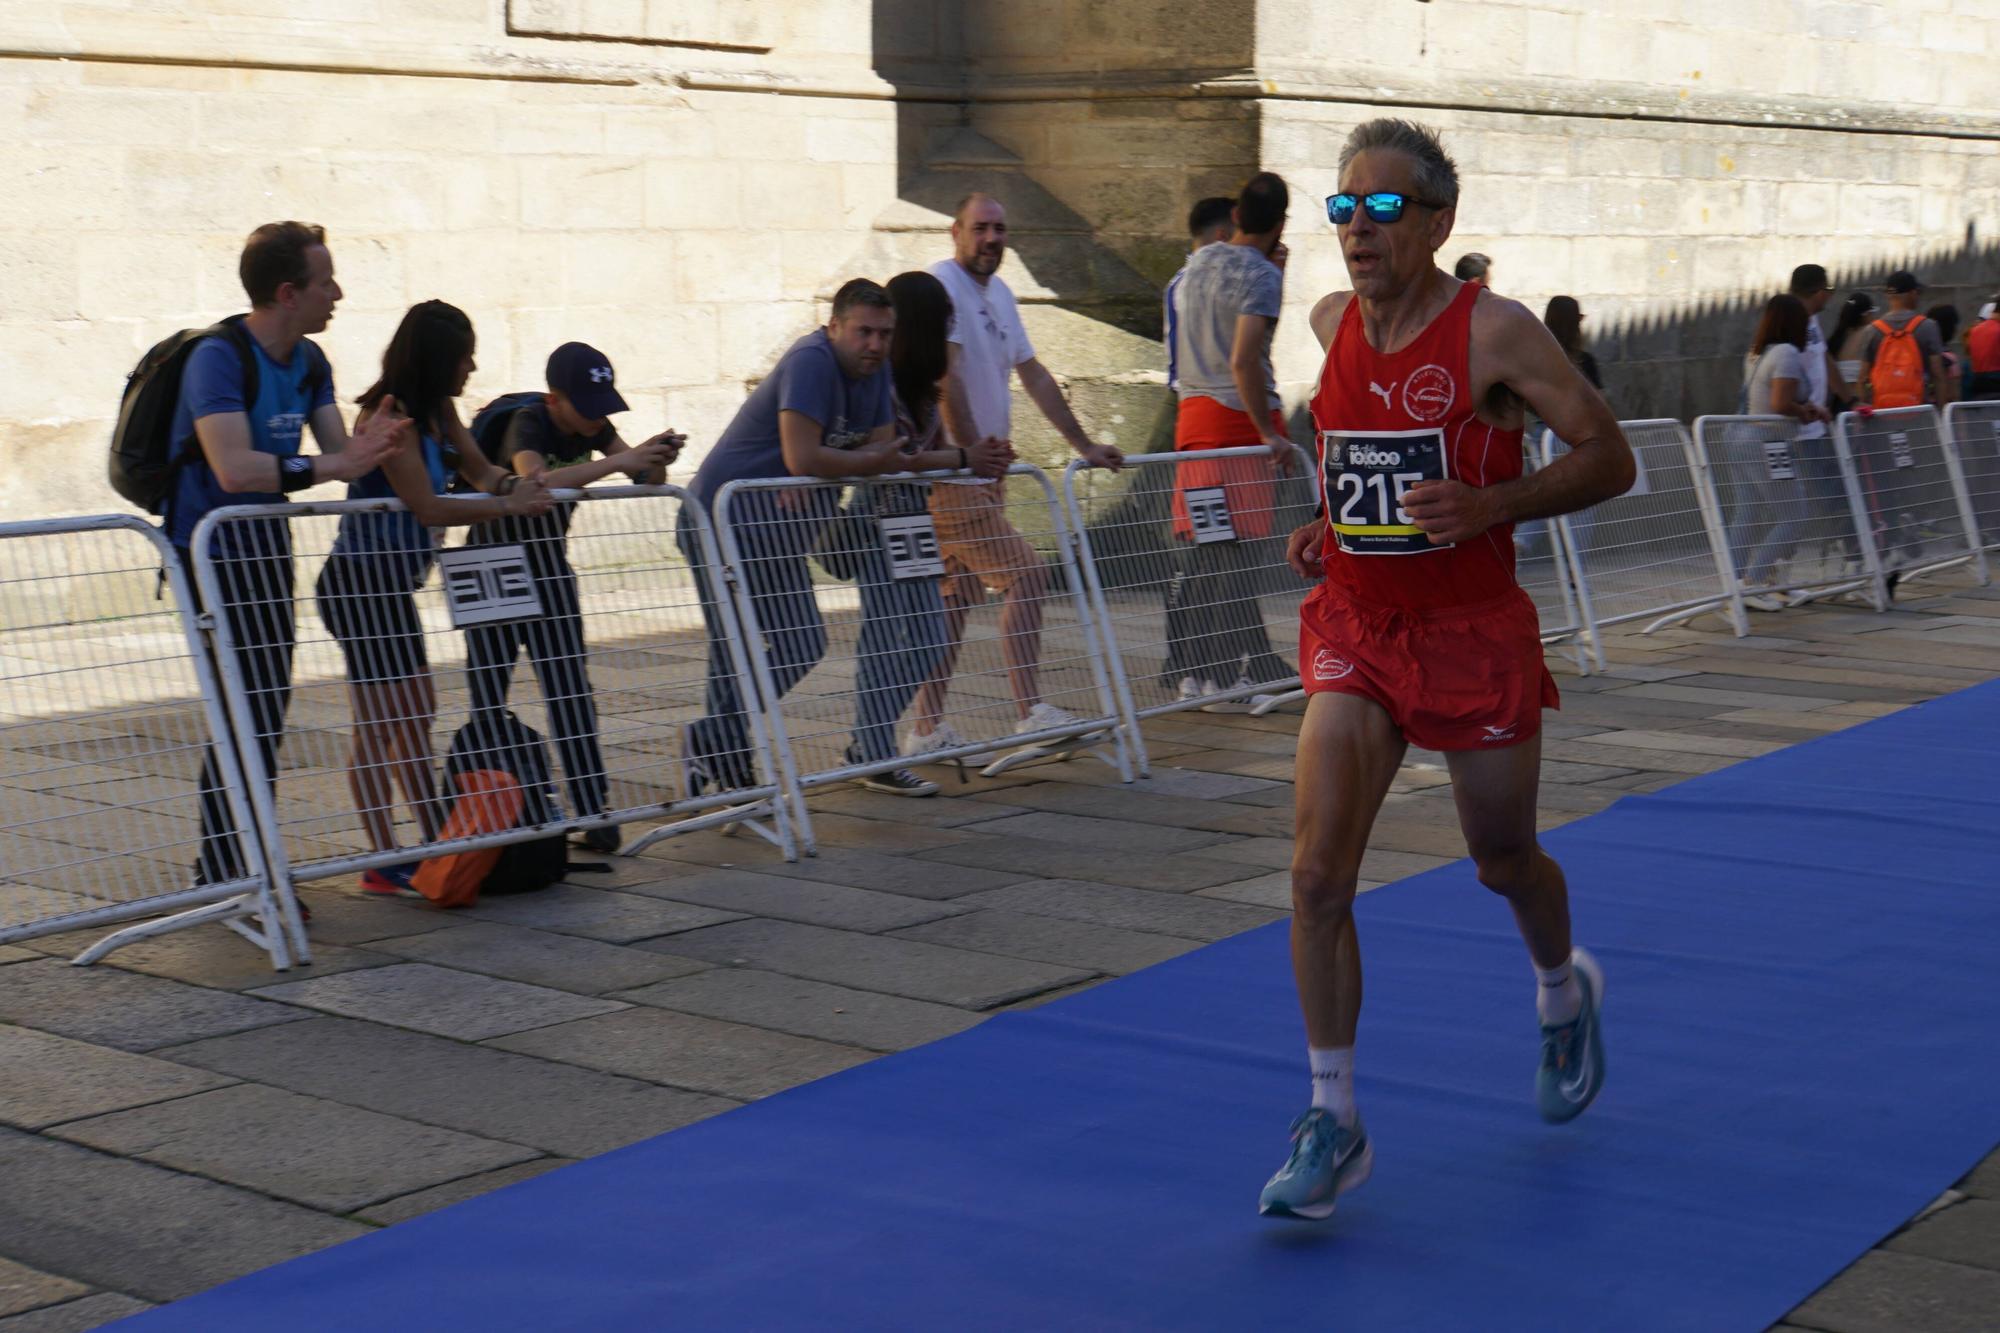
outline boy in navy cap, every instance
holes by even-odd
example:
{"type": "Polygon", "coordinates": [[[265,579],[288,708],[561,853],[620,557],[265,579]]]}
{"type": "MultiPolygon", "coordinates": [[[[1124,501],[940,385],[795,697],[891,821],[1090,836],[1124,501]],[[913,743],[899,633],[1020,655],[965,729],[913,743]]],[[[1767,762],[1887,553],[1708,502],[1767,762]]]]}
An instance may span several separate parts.
{"type": "MultiPolygon", "coordinates": [[[[544,615],[537,619],[479,626],[468,631],[468,681],[474,710],[498,709],[507,701],[513,665],[525,645],[540,683],[574,815],[591,816],[604,811],[608,785],[598,734],[575,574],[567,559],[566,540],[576,503],[567,501],[541,516],[505,518],[474,527],[468,546],[523,544],[538,585],[544,615]]],[[[659,484],[685,441],[682,435],[666,430],[635,446],[626,445],[608,418],[628,409],[607,356],[585,343],[568,341],[552,353],[547,364],[547,393],[512,393],[486,406],[474,419],[471,431],[495,462],[552,489],[581,487],[621,471],[642,484],[659,484]]],[[[595,851],[612,852],[620,845],[617,828],[607,825],[585,831],[584,842],[595,851]]]]}

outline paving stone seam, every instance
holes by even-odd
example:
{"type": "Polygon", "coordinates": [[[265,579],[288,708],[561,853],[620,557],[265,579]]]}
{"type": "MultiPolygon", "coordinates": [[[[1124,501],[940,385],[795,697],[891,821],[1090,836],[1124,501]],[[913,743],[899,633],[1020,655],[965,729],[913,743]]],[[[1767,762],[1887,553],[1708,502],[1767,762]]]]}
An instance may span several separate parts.
{"type": "MultiPolygon", "coordinates": [[[[22,1131],[49,1136],[47,1132],[81,1122],[130,1111],[155,1108],[224,1089],[258,1083],[256,1081],[201,1068],[178,1061],[170,1061],[179,1067],[217,1076],[226,1080],[220,1084],[125,1105],[47,1123],[30,1130],[22,1131]]],[[[150,1058],[163,1058],[149,1051],[150,1058]]],[[[107,1050],[116,1048],[100,1047],[107,1050]]]]}

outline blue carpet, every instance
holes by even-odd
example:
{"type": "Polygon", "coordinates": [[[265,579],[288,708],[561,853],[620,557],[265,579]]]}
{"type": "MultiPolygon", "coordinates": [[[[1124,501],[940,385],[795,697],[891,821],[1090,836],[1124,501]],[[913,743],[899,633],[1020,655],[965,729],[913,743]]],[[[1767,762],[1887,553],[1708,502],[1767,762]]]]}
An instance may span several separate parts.
{"type": "Polygon", "coordinates": [[[1128,978],[229,1284],[135,1320],[141,1332],[235,1330],[1074,1329],[1762,1329],[1950,1185],[2000,1139],[2000,834],[2000,686],[1979,688],[1614,807],[1547,839],[1570,873],[1579,934],[1607,967],[1608,1091],[1567,1129],[1543,1126],[1532,1109],[1532,977],[1504,907],[1455,864],[1361,900],[1368,994],[1357,1081],[1378,1154],[1374,1178],[1323,1225],[1261,1221],[1253,1207],[1308,1086],[1282,926],[1257,930],[1128,978]]]}

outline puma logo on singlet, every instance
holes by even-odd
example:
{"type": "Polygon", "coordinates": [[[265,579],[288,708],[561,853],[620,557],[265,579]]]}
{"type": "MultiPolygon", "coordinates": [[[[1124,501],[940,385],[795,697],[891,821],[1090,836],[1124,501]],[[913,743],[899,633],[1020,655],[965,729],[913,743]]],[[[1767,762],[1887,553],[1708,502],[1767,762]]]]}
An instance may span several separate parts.
{"type": "Polygon", "coordinates": [[[1380,396],[1384,404],[1385,410],[1392,409],[1392,396],[1399,381],[1393,381],[1386,389],[1371,380],[1369,386],[1370,392],[1380,396]]]}

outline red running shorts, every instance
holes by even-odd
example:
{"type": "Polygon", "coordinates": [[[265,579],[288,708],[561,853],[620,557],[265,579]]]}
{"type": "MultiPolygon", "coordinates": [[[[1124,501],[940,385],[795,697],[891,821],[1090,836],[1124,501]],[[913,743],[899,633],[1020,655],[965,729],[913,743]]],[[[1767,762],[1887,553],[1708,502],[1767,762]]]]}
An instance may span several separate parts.
{"type": "Polygon", "coordinates": [[[1528,595],[1518,590],[1494,601],[1423,613],[1357,604],[1322,584],[1309,595],[1301,609],[1300,669],[1305,691],[1354,694],[1378,703],[1414,746],[1442,752],[1487,749],[1517,744],[1539,734],[1542,708],[1560,708],[1558,690],[1544,663],[1537,613],[1528,595]]]}

